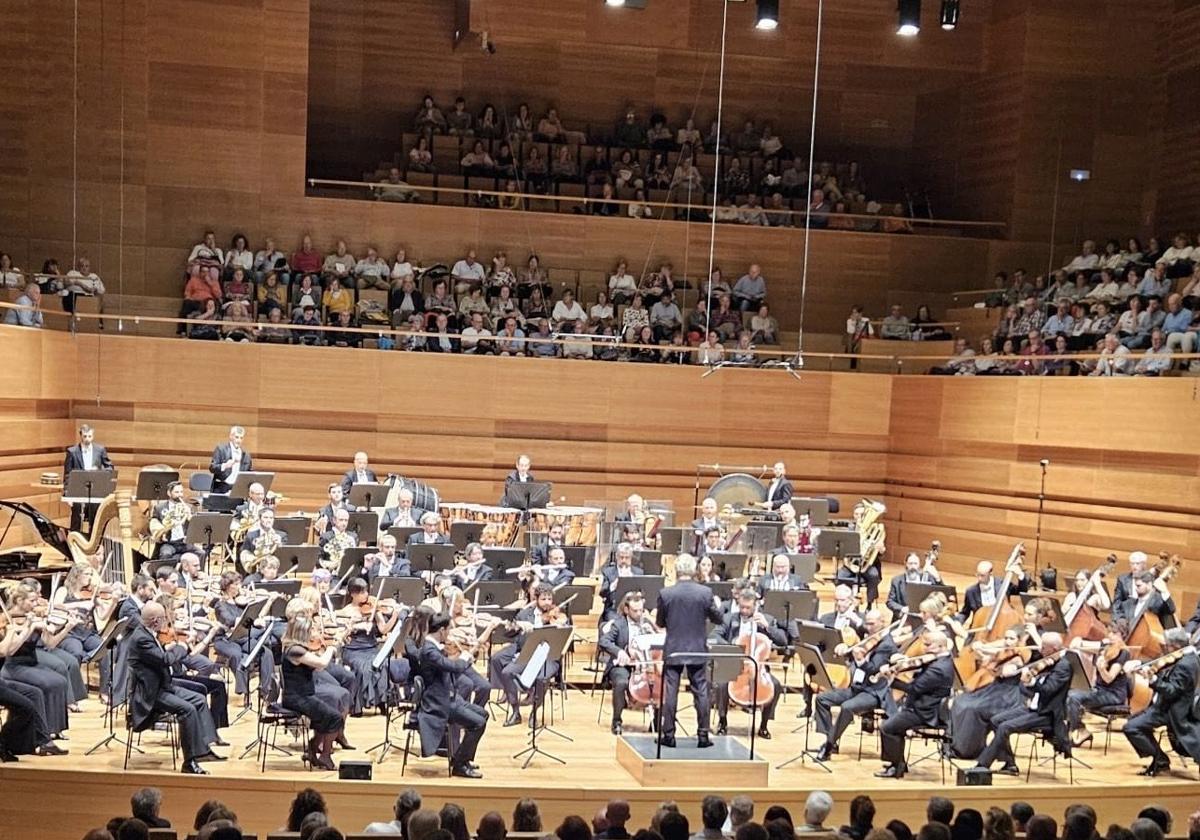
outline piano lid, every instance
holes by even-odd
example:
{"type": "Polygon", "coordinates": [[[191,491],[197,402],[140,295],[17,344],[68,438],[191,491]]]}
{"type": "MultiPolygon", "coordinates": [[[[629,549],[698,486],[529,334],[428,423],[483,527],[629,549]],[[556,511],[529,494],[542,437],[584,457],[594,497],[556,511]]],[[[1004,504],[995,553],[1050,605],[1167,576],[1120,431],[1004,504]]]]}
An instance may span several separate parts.
{"type": "Polygon", "coordinates": [[[7,509],[11,512],[0,534],[1,545],[18,516],[29,520],[43,541],[59,552],[66,561],[70,561],[72,554],[67,539],[67,529],[55,524],[36,508],[25,502],[16,502],[0,499],[0,508],[7,509]]]}

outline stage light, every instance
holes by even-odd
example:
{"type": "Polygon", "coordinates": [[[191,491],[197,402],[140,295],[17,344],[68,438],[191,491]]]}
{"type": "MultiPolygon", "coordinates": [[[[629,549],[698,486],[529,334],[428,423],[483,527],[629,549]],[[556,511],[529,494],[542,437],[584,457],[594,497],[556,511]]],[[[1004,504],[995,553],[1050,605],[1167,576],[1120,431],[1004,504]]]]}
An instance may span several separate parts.
{"type": "Polygon", "coordinates": [[[940,16],[941,29],[949,31],[956,29],[959,22],[960,12],[960,0],[942,0],[940,16]]]}
{"type": "Polygon", "coordinates": [[[757,0],[757,15],[756,28],[762,30],[769,31],[774,30],[778,27],[779,13],[779,0],[757,0]]]}
{"type": "Polygon", "coordinates": [[[897,33],[902,36],[911,37],[917,35],[920,29],[921,0],[898,0],[898,11],[899,19],[897,33]]]}
{"type": "Polygon", "coordinates": [[[606,6],[616,7],[620,7],[625,5],[625,0],[605,0],[606,6]]]}

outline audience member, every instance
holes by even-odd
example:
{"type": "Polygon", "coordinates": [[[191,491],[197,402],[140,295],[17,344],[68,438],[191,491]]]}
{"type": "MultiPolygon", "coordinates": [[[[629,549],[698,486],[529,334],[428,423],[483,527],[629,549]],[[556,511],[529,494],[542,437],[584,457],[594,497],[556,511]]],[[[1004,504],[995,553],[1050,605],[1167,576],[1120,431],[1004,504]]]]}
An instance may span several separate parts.
{"type": "Polygon", "coordinates": [[[321,793],[310,787],[306,787],[297,793],[291,804],[285,828],[286,831],[300,831],[302,822],[307,815],[315,813],[325,815],[327,811],[325,800],[321,793]]]}
{"type": "MultiPolygon", "coordinates": [[[[429,809],[419,808],[409,815],[407,822],[406,840],[430,840],[441,828],[441,820],[438,812],[429,809]]],[[[514,824],[514,830],[520,830],[514,824]]]]}

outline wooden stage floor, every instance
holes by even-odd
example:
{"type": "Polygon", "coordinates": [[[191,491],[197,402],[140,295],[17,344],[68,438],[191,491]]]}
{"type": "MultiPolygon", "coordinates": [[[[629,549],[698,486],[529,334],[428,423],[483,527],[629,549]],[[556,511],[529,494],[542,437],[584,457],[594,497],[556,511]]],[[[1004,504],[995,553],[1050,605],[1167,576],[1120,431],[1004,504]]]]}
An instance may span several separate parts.
{"type": "MultiPolygon", "coordinates": [[[[1150,782],[1135,775],[1140,765],[1118,731],[1106,757],[1102,731],[1097,731],[1093,747],[1079,752],[1092,769],[1077,768],[1073,787],[1061,760],[1054,776],[1049,765],[1034,767],[1031,781],[997,776],[993,788],[957,788],[950,767],[943,786],[936,760],[920,764],[902,782],[876,779],[878,742],[874,734],[863,737],[863,759],[857,760],[858,725],[847,732],[829,773],[810,764],[775,767],[803,749],[803,732],[793,733],[802,701],[798,692],[782,701],[771,741],[756,741],[757,751],[770,765],[766,787],[727,776],[716,762],[683,765],[676,774],[668,770],[665,787],[642,786],[616,759],[616,739],[608,732],[608,702],[597,725],[600,696],[572,689],[566,701],[566,717],[554,725],[574,741],[543,735],[541,745],[567,762],[564,766],[540,756],[525,770],[511,757],[526,746],[527,726],[504,728],[497,719],[490,723],[478,758],[484,780],[447,779],[444,759],[413,759],[401,778],[401,754],[395,750],[382,765],[376,764],[371,782],[339,781],[335,772],[305,772],[298,757],[271,756],[262,774],[253,758],[236,759],[256,732],[251,714],[222,734],[234,746],[218,750],[234,759],[205,765],[212,775],[200,778],[173,773],[164,733],[149,733],[143,737],[144,756],[134,755],[128,772],[122,771],[123,751],[119,744],[88,757],[82,754],[105,735],[100,706],[94,699],[72,721],[67,758],[23,757],[19,763],[0,765],[0,836],[31,838],[73,838],[127,809],[128,795],[142,785],[158,786],[165,792],[165,814],[177,825],[189,823],[197,805],[213,796],[230,803],[247,829],[263,834],[280,826],[294,791],[311,784],[328,796],[334,823],[345,830],[359,830],[369,821],[388,818],[392,799],[400,788],[414,784],[435,807],[448,800],[464,804],[472,825],[487,809],[509,814],[516,799],[527,794],[540,800],[549,830],[566,814],[590,815],[611,796],[630,799],[636,824],[645,824],[659,801],[676,800],[696,822],[703,794],[749,792],[759,804],[785,803],[797,817],[808,792],[816,787],[834,792],[836,820],[844,823],[849,799],[862,791],[872,794],[883,821],[896,817],[920,825],[926,797],[942,791],[965,807],[1003,806],[1019,798],[1058,818],[1068,803],[1088,800],[1099,810],[1104,827],[1112,820],[1127,824],[1141,806],[1153,800],[1171,807],[1180,825],[1200,799],[1196,765],[1150,782]]],[[[363,750],[382,739],[383,718],[371,714],[350,721],[348,737],[359,749],[334,753],[336,760],[368,758],[363,750]]],[[[732,735],[746,744],[747,715],[735,711],[730,718],[732,735]]],[[[645,732],[641,712],[626,712],[626,733],[645,732]]],[[[1030,743],[1023,737],[1016,746],[1024,769],[1030,743]]],[[[691,731],[695,717],[686,709],[680,720],[691,731]]]]}

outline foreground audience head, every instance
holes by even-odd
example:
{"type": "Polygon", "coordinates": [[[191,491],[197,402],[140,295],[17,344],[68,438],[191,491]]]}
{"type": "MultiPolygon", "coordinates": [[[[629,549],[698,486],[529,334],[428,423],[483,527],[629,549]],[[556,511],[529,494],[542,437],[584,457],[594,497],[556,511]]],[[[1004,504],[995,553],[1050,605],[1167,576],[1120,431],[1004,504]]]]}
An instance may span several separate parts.
{"type": "Polygon", "coordinates": [[[587,824],[580,816],[567,816],[556,830],[556,836],[561,840],[592,840],[592,833],[587,824]]]}
{"type": "Polygon", "coordinates": [[[731,825],[735,830],[740,826],[749,822],[753,819],[754,813],[754,803],[752,798],[746,795],[738,795],[731,800],[729,808],[729,816],[731,825]]]}
{"type": "Polygon", "coordinates": [[[689,822],[685,815],[677,811],[667,811],[660,819],[658,829],[664,840],[687,840],[690,836],[689,822]]]}
{"type": "MultiPolygon", "coordinates": [[[[539,806],[535,799],[523,798],[517,802],[513,812],[511,830],[515,832],[537,832],[543,830],[539,806]]],[[[413,838],[410,833],[408,840],[420,840],[420,838],[413,838]]]]}
{"type": "Polygon", "coordinates": [[[162,793],[158,788],[148,787],[136,791],[131,797],[131,810],[132,816],[149,824],[155,822],[159,816],[162,800],[162,793]]]}
{"type": "Polygon", "coordinates": [[[946,797],[934,796],[929,799],[927,806],[927,821],[932,822],[940,823],[949,826],[953,818],[955,811],[954,803],[946,797]]]}
{"type": "Polygon", "coordinates": [[[727,804],[722,797],[714,795],[704,796],[701,805],[702,826],[706,829],[722,829],[729,813],[727,804]]]}
{"type": "Polygon", "coordinates": [[[1013,821],[1013,828],[1015,832],[1025,832],[1028,821],[1034,816],[1034,809],[1030,804],[1022,801],[1018,801],[1013,803],[1010,809],[1010,814],[1013,821]]]}
{"type": "Polygon", "coordinates": [[[979,840],[983,833],[983,818],[979,811],[967,808],[960,811],[957,815],[951,830],[952,840],[979,840]]]}
{"type": "Polygon", "coordinates": [[[476,837],[480,840],[506,840],[507,830],[502,815],[494,810],[485,814],[480,820],[476,830],[476,837]]]}
{"type": "MultiPolygon", "coordinates": [[[[148,840],[149,836],[149,828],[147,824],[139,819],[134,818],[123,821],[116,835],[116,840],[148,840]]],[[[1139,837],[1139,840],[1147,840],[1147,838],[1139,837]]],[[[1147,820],[1141,821],[1154,825],[1147,820]]]]}
{"type": "Polygon", "coordinates": [[[323,811],[314,811],[305,815],[301,820],[299,824],[298,829],[300,836],[300,840],[310,840],[318,830],[328,826],[328,817],[323,811]]]}
{"type": "Polygon", "coordinates": [[[735,840],[769,840],[769,835],[763,826],[755,822],[748,822],[737,829],[735,835],[735,840]]]}
{"type": "Polygon", "coordinates": [[[1138,818],[1130,825],[1130,830],[1136,840],[1164,840],[1165,835],[1161,827],[1154,820],[1146,818],[1138,818]]]}
{"type": "MultiPolygon", "coordinates": [[[[1161,806],[1157,805],[1151,805],[1143,808],[1137,815],[1138,819],[1148,819],[1153,821],[1160,827],[1165,835],[1171,832],[1173,820],[1169,811],[1161,806]]],[[[1095,814],[1093,810],[1093,825],[1095,821],[1095,814]]]]}
{"type": "Polygon", "coordinates": [[[406,840],[427,840],[441,828],[441,821],[438,812],[422,808],[415,811],[408,817],[406,840]]]}
{"type": "Polygon", "coordinates": [[[466,823],[466,816],[462,806],[452,803],[445,803],[439,813],[441,829],[448,831],[457,840],[469,840],[470,833],[466,823]]]}
{"type": "Polygon", "coordinates": [[[984,840],[1013,840],[1015,835],[1013,819],[1009,813],[998,807],[990,807],[984,817],[984,840]]]}
{"type": "Polygon", "coordinates": [[[892,820],[884,827],[895,836],[897,840],[915,840],[911,830],[907,824],[900,820],[892,820]]]}
{"type": "Polygon", "coordinates": [[[917,834],[917,840],[951,840],[952,837],[950,828],[942,822],[932,822],[924,824],[917,834]]]}
{"type": "Polygon", "coordinates": [[[1042,814],[1036,814],[1026,822],[1026,834],[1027,840],[1055,840],[1058,834],[1057,822],[1050,816],[1042,814]]]}

